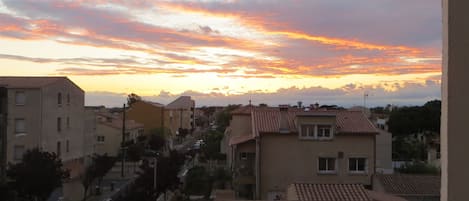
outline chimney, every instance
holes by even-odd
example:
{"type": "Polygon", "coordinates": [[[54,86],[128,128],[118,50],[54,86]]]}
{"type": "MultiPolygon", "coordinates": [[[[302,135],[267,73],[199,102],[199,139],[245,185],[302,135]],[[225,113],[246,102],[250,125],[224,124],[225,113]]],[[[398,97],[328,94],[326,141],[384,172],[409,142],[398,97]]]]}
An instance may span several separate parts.
{"type": "Polygon", "coordinates": [[[288,105],[279,105],[280,114],[279,119],[279,132],[282,133],[289,133],[290,131],[288,124],[288,111],[290,106],[288,105]]]}

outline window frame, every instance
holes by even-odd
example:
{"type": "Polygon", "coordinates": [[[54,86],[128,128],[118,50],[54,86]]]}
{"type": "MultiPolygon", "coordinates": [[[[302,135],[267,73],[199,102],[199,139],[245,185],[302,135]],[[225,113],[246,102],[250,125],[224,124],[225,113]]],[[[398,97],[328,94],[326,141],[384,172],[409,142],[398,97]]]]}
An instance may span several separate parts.
{"type": "Polygon", "coordinates": [[[349,156],[347,162],[347,169],[350,174],[367,174],[368,172],[368,158],[363,156],[349,156]],[[359,165],[358,161],[360,160],[358,159],[364,159],[364,170],[358,170],[359,165]],[[354,158],[357,162],[355,166],[355,170],[351,170],[350,167],[352,158],[353,160],[354,158]]]}
{"type": "Polygon", "coordinates": [[[26,149],[25,145],[14,145],[13,152],[13,160],[17,161],[21,161],[23,158],[25,151],[26,153],[26,149]],[[21,156],[18,156],[17,150],[18,148],[22,148],[22,151],[21,156]]]}
{"type": "Polygon", "coordinates": [[[338,161],[336,157],[329,157],[325,156],[327,157],[318,157],[317,160],[317,173],[320,174],[337,174],[339,168],[338,165],[338,161]],[[326,159],[326,170],[321,170],[320,164],[320,160],[322,159],[326,159]],[[333,159],[334,161],[334,169],[332,170],[328,170],[329,162],[330,159],[333,159]]]}
{"type": "Polygon", "coordinates": [[[61,92],[58,92],[57,95],[57,103],[58,107],[61,107],[63,104],[63,96],[61,92]]]}
{"type": "Polygon", "coordinates": [[[26,92],[24,91],[15,91],[15,105],[18,106],[22,106],[26,105],[26,92]],[[18,95],[21,94],[23,95],[23,100],[22,104],[21,102],[18,102],[18,95]]]}
{"type": "Polygon", "coordinates": [[[23,135],[27,133],[26,130],[27,130],[26,127],[26,119],[24,118],[15,118],[14,121],[14,129],[15,129],[14,131],[16,135],[23,135]],[[19,121],[22,121],[23,122],[23,126],[22,130],[19,131],[17,126],[19,121]]]}
{"type": "Polygon", "coordinates": [[[95,137],[97,138],[96,139],[97,143],[102,144],[104,144],[105,140],[105,136],[103,135],[99,135],[95,137]],[[103,140],[100,140],[101,139],[103,140]]]}
{"type": "Polygon", "coordinates": [[[306,140],[332,140],[334,137],[334,126],[333,124],[329,124],[307,123],[301,123],[299,124],[298,135],[299,139],[306,140]],[[324,136],[319,136],[319,127],[321,127],[322,126],[328,126],[329,128],[329,135],[328,137],[324,136]],[[304,134],[303,129],[304,126],[313,127],[313,133],[311,136],[308,128],[307,133],[304,137],[303,132],[304,134]]]}
{"type": "Polygon", "coordinates": [[[332,139],[333,137],[333,128],[332,124],[317,124],[316,127],[317,134],[315,135],[317,135],[317,139],[321,140],[322,139],[332,139]],[[318,127],[326,127],[326,125],[329,129],[329,136],[325,136],[322,132],[323,136],[319,136],[321,129],[318,127]]]}
{"type": "Polygon", "coordinates": [[[316,139],[316,135],[317,129],[315,124],[307,123],[304,123],[300,124],[299,134],[299,138],[302,139],[308,140],[312,140],[316,139]],[[303,127],[305,126],[307,130],[306,131],[306,135],[303,135],[303,127]],[[312,128],[313,132],[312,131],[312,135],[310,135],[311,133],[309,129],[310,128],[312,128]]]}
{"type": "Polygon", "coordinates": [[[61,117],[57,117],[57,118],[56,124],[57,132],[61,133],[59,132],[62,132],[62,118],[61,117]]]}

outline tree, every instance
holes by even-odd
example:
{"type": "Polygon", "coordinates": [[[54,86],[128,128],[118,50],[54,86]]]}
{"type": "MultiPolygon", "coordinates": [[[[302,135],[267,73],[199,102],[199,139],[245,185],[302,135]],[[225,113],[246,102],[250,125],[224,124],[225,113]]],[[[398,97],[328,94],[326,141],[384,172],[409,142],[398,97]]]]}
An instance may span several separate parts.
{"type": "Polygon", "coordinates": [[[109,170],[113,167],[116,160],[114,157],[109,156],[106,154],[102,155],[94,155],[93,157],[93,161],[95,168],[95,175],[98,180],[98,184],[100,187],[103,178],[109,170]]]}
{"type": "Polygon", "coordinates": [[[166,142],[165,135],[170,132],[169,131],[167,128],[159,128],[157,129],[153,129],[150,133],[147,143],[148,147],[153,150],[156,151],[160,150],[165,146],[166,142]]]}
{"type": "Polygon", "coordinates": [[[136,169],[136,162],[141,160],[141,159],[145,152],[144,147],[142,143],[135,143],[128,146],[127,155],[129,159],[129,160],[134,162],[134,173],[136,169]]]}
{"type": "Polygon", "coordinates": [[[11,163],[7,172],[8,177],[13,180],[12,185],[13,189],[17,192],[20,198],[27,200],[36,200],[43,201],[48,198],[55,188],[60,187],[62,184],[63,180],[69,177],[69,171],[63,169],[63,165],[59,157],[54,153],[40,151],[39,149],[35,148],[36,149],[29,150],[24,154],[21,162],[13,165],[11,163]]]}
{"type": "Polygon", "coordinates": [[[143,99],[140,96],[134,93],[132,93],[128,95],[127,100],[127,104],[130,108],[132,105],[132,104],[138,101],[140,101],[143,99]]]}
{"type": "Polygon", "coordinates": [[[185,157],[181,154],[176,151],[171,151],[168,157],[162,157],[158,158],[157,167],[157,187],[155,190],[153,184],[154,172],[154,168],[148,161],[144,160],[144,161],[140,168],[143,170],[135,181],[134,185],[132,185],[130,191],[123,197],[116,200],[121,201],[131,200],[136,201],[153,201],[157,198],[159,193],[164,192],[168,189],[175,189],[179,184],[179,180],[177,175],[180,169],[184,162],[185,157]]]}
{"type": "Polygon", "coordinates": [[[204,167],[195,166],[188,171],[184,188],[185,193],[191,195],[203,195],[207,197],[208,197],[211,191],[211,180],[210,176],[204,167]]]}
{"type": "Polygon", "coordinates": [[[221,132],[224,132],[226,128],[227,126],[228,128],[232,116],[231,112],[236,109],[240,107],[242,105],[228,105],[224,110],[217,114],[216,118],[217,130],[221,132]]]}
{"type": "Polygon", "coordinates": [[[217,160],[223,159],[225,157],[224,155],[220,153],[220,143],[223,138],[224,134],[218,131],[210,131],[210,132],[206,134],[204,142],[206,143],[201,146],[201,151],[204,157],[208,159],[217,160]]]}
{"type": "Polygon", "coordinates": [[[395,136],[406,136],[412,134],[419,133],[430,134],[439,133],[440,129],[441,105],[441,101],[437,100],[427,102],[424,106],[403,107],[399,108],[392,111],[389,118],[388,124],[390,132],[395,136]]]}
{"type": "Polygon", "coordinates": [[[96,178],[97,178],[96,173],[96,168],[94,164],[90,164],[92,165],[87,166],[84,172],[81,176],[80,179],[81,179],[81,183],[84,189],[83,199],[84,201],[86,200],[89,188],[96,178]]]}

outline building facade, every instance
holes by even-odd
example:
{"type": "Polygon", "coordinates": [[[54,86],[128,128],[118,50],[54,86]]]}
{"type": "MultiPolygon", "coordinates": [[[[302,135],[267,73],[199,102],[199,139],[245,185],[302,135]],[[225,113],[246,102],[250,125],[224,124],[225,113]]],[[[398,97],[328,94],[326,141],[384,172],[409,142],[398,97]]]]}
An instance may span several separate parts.
{"type": "Polygon", "coordinates": [[[2,143],[4,146],[2,165],[6,163],[15,163],[21,161],[23,155],[28,149],[38,148],[42,150],[57,153],[64,163],[65,168],[72,169],[71,176],[77,176],[77,171],[82,161],[84,153],[84,91],[66,77],[0,77],[0,85],[4,90],[2,106],[2,119],[5,126],[2,138],[2,143]]]}
{"type": "Polygon", "coordinates": [[[182,96],[165,106],[165,118],[164,122],[165,127],[169,129],[171,133],[171,136],[175,136],[179,135],[180,130],[183,129],[190,133],[195,127],[195,121],[194,117],[195,109],[195,101],[189,96],[182,96]]]}
{"type": "MultiPolygon", "coordinates": [[[[97,120],[96,131],[96,138],[95,153],[100,154],[106,154],[109,156],[118,156],[120,149],[122,141],[122,133],[123,119],[118,115],[105,112],[98,112],[96,115],[97,120]]],[[[144,135],[144,128],[143,124],[138,123],[133,120],[125,120],[125,142],[131,141],[136,142],[138,137],[144,135]]]]}
{"type": "Polygon", "coordinates": [[[278,108],[264,107],[243,107],[233,112],[233,118],[226,134],[229,138],[229,148],[226,152],[229,163],[234,175],[234,187],[238,198],[270,200],[277,199],[285,199],[286,188],[293,183],[332,183],[361,184],[367,186],[371,185],[371,177],[375,172],[375,136],[378,132],[361,111],[323,111],[315,110],[307,111],[283,106],[278,108]]]}
{"type": "Polygon", "coordinates": [[[160,129],[164,127],[164,111],[165,113],[164,105],[157,103],[146,101],[137,101],[130,106],[126,111],[126,118],[133,120],[136,122],[143,124],[144,128],[145,135],[149,135],[156,129],[160,129]]]}

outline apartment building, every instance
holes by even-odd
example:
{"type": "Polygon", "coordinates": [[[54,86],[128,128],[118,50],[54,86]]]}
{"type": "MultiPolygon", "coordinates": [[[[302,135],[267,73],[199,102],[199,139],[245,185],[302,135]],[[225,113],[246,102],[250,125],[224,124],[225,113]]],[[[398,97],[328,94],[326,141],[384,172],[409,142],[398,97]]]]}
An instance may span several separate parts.
{"type": "Polygon", "coordinates": [[[195,126],[195,121],[194,117],[195,109],[195,101],[189,96],[181,96],[172,102],[165,106],[165,117],[164,124],[167,129],[168,127],[173,137],[179,134],[180,129],[184,129],[190,132],[195,126]]]}
{"type": "MultiPolygon", "coordinates": [[[[97,119],[96,132],[96,138],[95,153],[100,154],[106,154],[110,156],[117,156],[120,150],[122,139],[122,131],[123,121],[122,117],[118,114],[112,114],[108,112],[99,112],[95,114],[97,119]]],[[[136,122],[133,120],[125,120],[125,142],[132,141],[136,142],[138,137],[144,135],[144,125],[136,122]]]]}
{"type": "Polygon", "coordinates": [[[336,110],[328,111],[299,109],[283,106],[277,108],[269,107],[253,107],[248,106],[235,110],[229,127],[225,133],[229,145],[226,151],[229,165],[233,172],[233,184],[238,199],[259,199],[264,200],[285,199],[288,186],[295,183],[332,184],[360,184],[366,186],[371,186],[371,177],[375,172],[375,136],[379,133],[361,111],[336,110]]]}
{"type": "Polygon", "coordinates": [[[65,168],[70,168],[72,177],[77,176],[84,153],[84,91],[70,80],[65,77],[0,77],[1,97],[1,122],[2,166],[2,174],[7,163],[15,163],[20,161],[26,150],[34,148],[39,148],[45,151],[54,152],[59,155],[64,163],[65,168]]]}
{"type": "Polygon", "coordinates": [[[164,117],[165,109],[163,104],[153,102],[145,101],[138,101],[134,103],[126,111],[126,118],[133,120],[136,122],[143,124],[144,128],[145,135],[149,135],[153,130],[163,128],[164,126],[164,117]]]}

